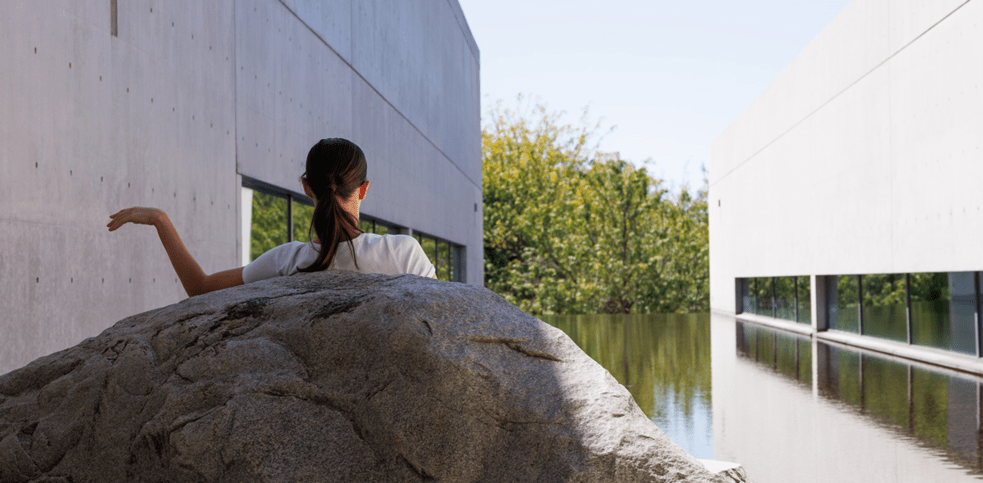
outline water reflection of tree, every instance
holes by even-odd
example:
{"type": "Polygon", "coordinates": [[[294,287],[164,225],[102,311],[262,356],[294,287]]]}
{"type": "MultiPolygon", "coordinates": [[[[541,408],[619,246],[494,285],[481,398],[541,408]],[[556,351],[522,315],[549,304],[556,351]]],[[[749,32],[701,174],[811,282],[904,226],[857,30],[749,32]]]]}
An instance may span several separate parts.
{"type": "Polygon", "coordinates": [[[668,391],[687,418],[692,415],[697,402],[710,408],[711,396],[710,334],[709,314],[632,314],[619,315],[543,316],[545,321],[561,329],[589,355],[609,371],[619,382],[627,387],[638,404],[650,418],[663,417],[665,402],[660,400],[668,391]]]}

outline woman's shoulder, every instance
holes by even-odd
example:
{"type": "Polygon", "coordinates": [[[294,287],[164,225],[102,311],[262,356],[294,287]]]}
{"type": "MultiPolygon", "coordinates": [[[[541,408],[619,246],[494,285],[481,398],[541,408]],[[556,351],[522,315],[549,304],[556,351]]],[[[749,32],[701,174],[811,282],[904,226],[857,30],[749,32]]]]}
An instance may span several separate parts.
{"type": "Polygon", "coordinates": [[[355,239],[367,244],[376,244],[383,243],[392,246],[397,246],[418,244],[417,240],[413,237],[409,235],[397,234],[387,234],[383,235],[370,233],[364,233],[355,239]]]}
{"type": "Polygon", "coordinates": [[[386,252],[397,258],[412,257],[418,252],[422,253],[422,248],[419,243],[413,236],[400,234],[386,234],[384,235],[365,233],[358,237],[362,243],[365,251],[369,252],[373,251],[386,252]]]}

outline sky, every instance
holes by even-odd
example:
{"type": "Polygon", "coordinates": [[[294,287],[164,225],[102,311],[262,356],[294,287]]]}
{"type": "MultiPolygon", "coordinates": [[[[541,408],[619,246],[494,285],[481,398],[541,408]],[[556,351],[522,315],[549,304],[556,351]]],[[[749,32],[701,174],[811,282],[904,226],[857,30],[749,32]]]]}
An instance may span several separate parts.
{"type": "Polygon", "coordinates": [[[504,108],[520,108],[536,98],[552,111],[566,111],[566,122],[576,123],[586,107],[592,122],[602,122],[600,150],[615,153],[647,170],[674,191],[685,185],[695,189],[703,184],[702,166],[708,166],[709,147],[745,109],[846,6],[849,0],[458,0],[480,50],[482,125],[488,121],[488,110],[500,100],[504,108]],[[520,93],[527,99],[521,105],[516,99],[520,93]]]}

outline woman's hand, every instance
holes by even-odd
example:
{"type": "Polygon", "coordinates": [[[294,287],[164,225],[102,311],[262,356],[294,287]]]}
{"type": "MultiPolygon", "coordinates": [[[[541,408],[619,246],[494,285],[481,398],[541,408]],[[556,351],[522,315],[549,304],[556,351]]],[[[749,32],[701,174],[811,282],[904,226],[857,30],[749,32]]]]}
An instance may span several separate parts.
{"type": "Polygon", "coordinates": [[[161,241],[176,272],[189,296],[193,296],[243,284],[242,273],[242,267],[210,275],[206,275],[182,242],[176,230],[164,211],[154,208],[134,207],[122,210],[110,216],[111,220],[107,226],[110,231],[114,231],[125,224],[130,223],[155,226],[161,241]]]}
{"type": "Polygon", "coordinates": [[[163,211],[155,208],[134,207],[122,210],[110,216],[111,220],[107,225],[110,231],[114,231],[123,225],[129,223],[157,226],[159,220],[167,215],[163,211]]]}

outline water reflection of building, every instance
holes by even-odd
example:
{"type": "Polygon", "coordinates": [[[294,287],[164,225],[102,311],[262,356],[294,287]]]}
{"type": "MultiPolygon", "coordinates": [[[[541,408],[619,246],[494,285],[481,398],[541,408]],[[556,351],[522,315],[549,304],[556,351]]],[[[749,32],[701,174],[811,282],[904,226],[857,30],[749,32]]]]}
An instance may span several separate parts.
{"type": "Polygon", "coordinates": [[[804,335],[769,328],[753,323],[735,323],[730,316],[712,315],[712,367],[715,458],[740,461],[755,481],[838,482],[938,482],[976,481],[983,473],[983,447],[980,443],[980,377],[821,340],[804,335]]]}
{"type": "Polygon", "coordinates": [[[811,339],[803,336],[739,322],[736,326],[736,347],[738,356],[770,369],[787,378],[798,382],[826,400],[843,404],[904,435],[941,450],[952,460],[975,472],[983,472],[983,440],[980,426],[982,406],[980,398],[981,380],[977,377],[953,372],[947,373],[931,367],[889,358],[873,353],[811,339]]]}
{"type": "Polygon", "coordinates": [[[96,334],[120,318],[181,300],[185,295],[152,228],[127,228],[110,235],[105,229],[109,214],[132,205],[164,208],[206,273],[233,268],[250,259],[251,228],[261,218],[265,243],[274,244],[305,235],[311,211],[299,183],[308,149],[322,137],[345,137],[360,145],[369,160],[370,192],[362,206],[365,230],[408,233],[417,236],[443,278],[482,284],[479,52],[458,1],[209,0],[36,2],[25,0],[4,0],[0,10],[0,190],[0,374],[96,334]]]}
{"type": "Polygon", "coordinates": [[[983,177],[983,88],[978,80],[983,78],[983,28],[983,1],[854,0],[786,69],[712,146],[709,171],[711,310],[829,340],[981,374],[981,292],[983,204],[977,185],[983,177]]]}

